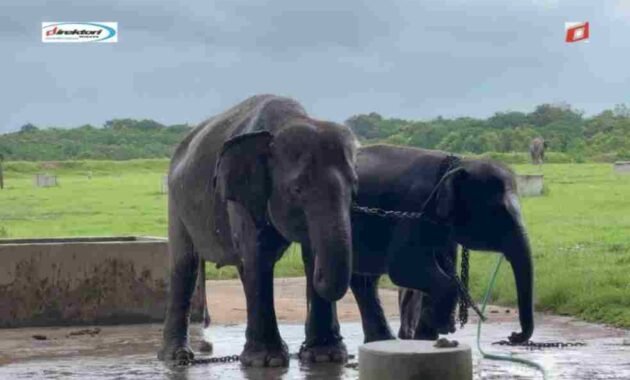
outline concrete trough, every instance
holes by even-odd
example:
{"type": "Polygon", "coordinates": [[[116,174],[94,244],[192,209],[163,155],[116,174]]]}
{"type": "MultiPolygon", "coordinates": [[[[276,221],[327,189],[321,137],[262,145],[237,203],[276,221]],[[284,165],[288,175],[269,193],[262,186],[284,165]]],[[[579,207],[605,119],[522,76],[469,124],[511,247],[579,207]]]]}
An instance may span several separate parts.
{"type": "Polygon", "coordinates": [[[472,355],[470,347],[463,343],[453,348],[436,348],[434,341],[400,340],[390,340],[368,343],[359,347],[359,380],[410,380],[429,379],[452,380],[472,380],[473,376],[472,355]]]}
{"type": "Polygon", "coordinates": [[[535,174],[533,175],[518,175],[516,179],[518,192],[520,196],[524,197],[541,196],[543,192],[543,182],[544,176],[541,174],[535,174]]]}
{"type": "Polygon", "coordinates": [[[623,174],[630,174],[630,161],[619,161],[614,163],[614,170],[616,173],[623,174]]]}
{"type": "MultiPolygon", "coordinates": [[[[128,236],[124,237],[103,237],[0,240],[0,327],[47,326],[160,322],[164,317],[169,276],[168,241],[162,238],[128,236]]],[[[200,288],[200,280],[194,297],[192,318],[196,321],[202,320],[204,291],[200,288]]]]}

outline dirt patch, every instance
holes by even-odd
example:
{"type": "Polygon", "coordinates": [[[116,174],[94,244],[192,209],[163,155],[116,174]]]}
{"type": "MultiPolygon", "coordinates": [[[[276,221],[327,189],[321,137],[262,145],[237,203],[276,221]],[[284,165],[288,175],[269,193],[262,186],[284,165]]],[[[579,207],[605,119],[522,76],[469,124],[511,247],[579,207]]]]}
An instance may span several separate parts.
{"type": "MultiPolygon", "coordinates": [[[[243,288],[240,280],[212,280],[206,282],[206,290],[209,309],[213,324],[233,324],[246,322],[246,306],[243,288]]],[[[307,308],[305,284],[307,280],[303,277],[297,278],[280,278],[274,280],[274,298],[276,315],[279,323],[300,323],[305,321],[307,308]]],[[[360,314],[352,292],[348,291],[342,300],[337,302],[337,312],[339,320],[343,322],[360,321],[360,314]]],[[[399,318],[397,291],[389,289],[380,289],[379,293],[387,318],[399,318]]],[[[493,314],[492,319],[496,321],[505,321],[518,320],[516,309],[490,306],[487,311],[493,314]]],[[[476,320],[471,309],[471,320],[476,320]]]]}

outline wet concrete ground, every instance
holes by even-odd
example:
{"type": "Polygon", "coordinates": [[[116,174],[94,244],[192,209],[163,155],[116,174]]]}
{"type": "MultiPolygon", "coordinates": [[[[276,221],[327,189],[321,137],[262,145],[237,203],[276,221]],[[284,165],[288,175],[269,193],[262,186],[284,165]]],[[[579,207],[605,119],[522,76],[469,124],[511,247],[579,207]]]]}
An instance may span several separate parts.
{"type": "MultiPolygon", "coordinates": [[[[185,368],[171,368],[155,359],[161,336],[161,325],[138,325],[131,326],[100,327],[100,332],[89,330],[92,334],[68,335],[85,328],[37,328],[0,330],[0,379],[222,379],[356,379],[359,372],[355,369],[331,364],[303,365],[292,359],[288,369],[244,369],[238,363],[198,365],[185,368]],[[38,336],[47,340],[37,340],[32,336],[38,336]]],[[[630,345],[624,345],[624,340],[630,339],[630,332],[576,321],[569,318],[553,316],[538,316],[535,341],[581,341],[588,344],[584,347],[531,351],[491,345],[493,341],[505,339],[516,327],[516,323],[492,322],[483,325],[482,343],[486,351],[505,354],[511,352],[544,365],[553,379],[630,379],[630,345]]],[[[536,371],[517,364],[481,359],[477,351],[473,348],[475,379],[537,379],[542,378],[536,371]]],[[[209,333],[215,346],[214,356],[238,354],[244,342],[244,325],[211,326],[209,333]]],[[[363,339],[360,322],[347,322],[342,324],[342,331],[350,353],[355,355],[363,339]]],[[[303,339],[303,326],[299,324],[284,324],[279,328],[292,353],[297,351],[303,339]]],[[[475,347],[476,325],[471,324],[450,337],[475,347]]],[[[199,326],[192,326],[193,348],[198,347],[201,330],[199,326]]],[[[197,353],[197,358],[208,357],[197,353]]],[[[397,329],[397,323],[391,323],[397,329]]]]}

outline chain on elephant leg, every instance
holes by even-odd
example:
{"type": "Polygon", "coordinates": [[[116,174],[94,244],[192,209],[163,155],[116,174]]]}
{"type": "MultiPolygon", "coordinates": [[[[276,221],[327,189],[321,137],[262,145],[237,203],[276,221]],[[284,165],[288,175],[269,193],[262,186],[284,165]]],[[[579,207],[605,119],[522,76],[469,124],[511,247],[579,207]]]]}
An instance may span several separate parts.
{"type": "Polygon", "coordinates": [[[347,350],[339,331],[339,325],[337,321],[336,308],[334,303],[328,303],[321,299],[311,303],[306,329],[307,335],[306,339],[300,348],[298,356],[302,362],[330,362],[345,363],[348,358],[347,350]]]}
{"type": "Polygon", "coordinates": [[[302,249],[303,260],[305,265],[305,272],[307,279],[307,292],[308,312],[306,324],[306,338],[302,345],[298,354],[299,359],[304,362],[335,362],[342,363],[347,361],[348,356],[346,347],[340,334],[340,329],[336,309],[336,303],[330,302],[319,296],[313,285],[313,279],[314,267],[312,259],[312,253],[308,245],[303,244],[302,249]]]}

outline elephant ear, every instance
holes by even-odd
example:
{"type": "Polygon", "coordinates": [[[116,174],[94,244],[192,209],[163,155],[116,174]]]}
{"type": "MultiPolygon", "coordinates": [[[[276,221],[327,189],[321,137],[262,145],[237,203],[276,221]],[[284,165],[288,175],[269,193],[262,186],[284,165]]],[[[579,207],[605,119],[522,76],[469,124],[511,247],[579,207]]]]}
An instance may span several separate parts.
{"type": "Polygon", "coordinates": [[[263,131],[236,136],[225,142],[217,160],[213,182],[216,194],[222,199],[238,202],[245,207],[257,222],[263,219],[271,189],[269,172],[267,162],[270,150],[270,145],[273,138],[269,132],[263,131]]]}
{"type": "Polygon", "coordinates": [[[454,221],[456,208],[456,187],[463,182],[461,181],[466,178],[468,174],[464,168],[446,178],[437,192],[436,201],[436,214],[438,218],[449,223],[454,221]]]}

